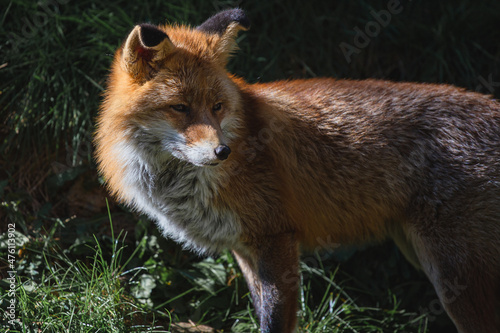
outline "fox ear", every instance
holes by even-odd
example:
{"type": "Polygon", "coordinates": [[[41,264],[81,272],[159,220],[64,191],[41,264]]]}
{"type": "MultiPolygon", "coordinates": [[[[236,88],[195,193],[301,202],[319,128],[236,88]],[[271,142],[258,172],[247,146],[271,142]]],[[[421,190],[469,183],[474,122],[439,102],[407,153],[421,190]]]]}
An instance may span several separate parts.
{"type": "Polygon", "coordinates": [[[250,26],[250,22],[245,13],[242,9],[236,8],[238,9],[233,9],[222,11],[206,20],[204,23],[197,27],[197,29],[207,33],[222,35],[225,33],[230,24],[237,23],[240,27],[240,29],[248,30],[250,26]]]}
{"type": "Polygon", "coordinates": [[[174,51],[175,47],[171,42],[166,33],[155,26],[148,24],[142,24],[136,26],[129,35],[123,48],[122,57],[125,70],[136,79],[142,82],[151,79],[157,71],[159,66],[159,62],[165,58],[170,53],[174,51]]]}
{"type": "Polygon", "coordinates": [[[231,53],[236,50],[237,46],[235,40],[237,35],[240,30],[248,30],[250,27],[250,22],[245,12],[241,9],[231,9],[220,12],[206,20],[204,23],[197,27],[197,29],[206,33],[218,35],[220,38],[215,46],[215,55],[220,63],[225,66],[231,53]]]}

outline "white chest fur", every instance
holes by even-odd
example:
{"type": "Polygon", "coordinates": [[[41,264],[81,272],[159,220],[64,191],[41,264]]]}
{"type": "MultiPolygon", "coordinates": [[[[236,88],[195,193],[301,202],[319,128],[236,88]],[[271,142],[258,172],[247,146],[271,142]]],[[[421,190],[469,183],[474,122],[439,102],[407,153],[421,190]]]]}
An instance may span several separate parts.
{"type": "Polygon", "coordinates": [[[219,173],[217,167],[196,167],[171,157],[159,163],[159,160],[147,161],[129,150],[135,150],[129,146],[120,145],[120,159],[125,163],[124,185],[132,206],[155,220],[165,236],[169,237],[189,248],[199,252],[217,252],[225,248],[232,247],[237,241],[241,232],[239,220],[236,214],[226,207],[216,208],[213,203],[218,194],[218,180],[219,173]]]}

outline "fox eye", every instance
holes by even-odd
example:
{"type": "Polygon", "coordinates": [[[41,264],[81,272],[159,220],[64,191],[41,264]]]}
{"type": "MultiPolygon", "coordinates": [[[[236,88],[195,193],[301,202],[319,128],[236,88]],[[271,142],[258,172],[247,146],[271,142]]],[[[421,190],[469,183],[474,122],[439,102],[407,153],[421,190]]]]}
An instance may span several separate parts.
{"type": "Polygon", "coordinates": [[[170,107],[174,110],[178,112],[188,112],[188,107],[186,105],[182,104],[177,104],[175,105],[171,105],[170,107]]]}
{"type": "Polygon", "coordinates": [[[212,110],[214,111],[218,111],[221,110],[222,106],[222,103],[218,103],[214,105],[212,110]]]}

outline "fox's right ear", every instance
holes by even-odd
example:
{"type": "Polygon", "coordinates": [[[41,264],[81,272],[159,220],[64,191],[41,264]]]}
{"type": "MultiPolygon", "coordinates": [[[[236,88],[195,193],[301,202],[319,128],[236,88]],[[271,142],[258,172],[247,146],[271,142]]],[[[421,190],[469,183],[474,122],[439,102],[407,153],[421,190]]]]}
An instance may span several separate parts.
{"type": "Polygon", "coordinates": [[[169,54],[174,51],[175,47],[170,40],[165,32],[153,25],[147,24],[136,25],[128,37],[124,45],[122,55],[123,65],[126,71],[138,81],[143,82],[152,78],[159,68],[159,62],[164,59],[169,54]]]}
{"type": "Polygon", "coordinates": [[[214,47],[215,56],[219,63],[225,66],[231,53],[237,48],[236,41],[236,36],[240,30],[248,30],[250,27],[250,22],[246,14],[242,9],[237,8],[235,9],[230,9],[220,12],[206,20],[204,23],[197,27],[197,30],[202,31],[206,33],[218,35],[219,39],[214,47]]]}

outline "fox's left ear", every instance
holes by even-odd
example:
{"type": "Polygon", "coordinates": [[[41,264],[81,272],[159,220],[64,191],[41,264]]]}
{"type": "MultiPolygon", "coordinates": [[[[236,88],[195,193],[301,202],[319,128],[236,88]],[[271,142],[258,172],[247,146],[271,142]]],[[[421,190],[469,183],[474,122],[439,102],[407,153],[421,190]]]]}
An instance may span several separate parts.
{"type": "Polygon", "coordinates": [[[236,40],[235,40],[239,31],[242,30],[248,30],[250,27],[250,22],[245,12],[241,9],[231,9],[220,12],[206,20],[204,23],[197,27],[197,29],[206,33],[218,35],[220,37],[215,46],[215,53],[218,60],[221,64],[225,66],[231,53],[237,49],[236,40]]]}

